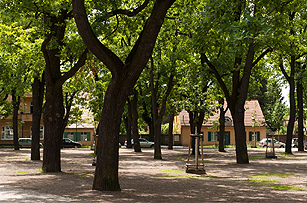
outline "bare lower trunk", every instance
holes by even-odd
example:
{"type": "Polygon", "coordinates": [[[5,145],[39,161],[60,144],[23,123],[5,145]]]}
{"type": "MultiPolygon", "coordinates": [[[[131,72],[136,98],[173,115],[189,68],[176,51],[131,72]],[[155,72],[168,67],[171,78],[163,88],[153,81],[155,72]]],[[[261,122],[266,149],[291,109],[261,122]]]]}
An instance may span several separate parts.
{"type": "Polygon", "coordinates": [[[303,127],[304,129],[303,122],[303,87],[301,82],[299,80],[297,83],[297,95],[298,113],[298,151],[304,151],[304,147],[303,142],[304,138],[304,134],[303,127]]]}
{"type": "Polygon", "coordinates": [[[244,123],[244,106],[242,109],[242,107],[235,110],[235,115],[233,115],[234,121],[235,136],[236,144],[236,155],[237,163],[240,164],[247,164],[249,163],[248,152],[247,154],[246,135],[244,123]]]}
{"type": "Polygon", "coordinates": [[[20,101],[20,97],[16,97],[15,92],[15,90],[12,95],[12,100],[14,112],[13,110],[13,134],[14,146],[14,150],[19,150],[19,145],[18,141],[19,137],[18,132],[18,114],[20,101]]]}
{"type": "Polygon", "coordinates": [[[117,191],[121,190],[118,179],[118,172],[119,150],[119,127],[124,106],[128,96],[128,93],[119,92],[119,90],[122,90],[122,82],[112,79],[110,83],[107,91],[105,97],[100,124],[98,140],[97,156],[97,160],[95,173],[93,185],[93,190],[98,190],[117,191]]]}
{"type": "Polygon", "coordinates": [[[219,121],[220,125],[219,130],[219,152],[225,152],[224,145],[225,145],[224,141],[225,137],[224,134],[225,136],[225,115],[226,111],[224,111],[224,106],[223,108],[224,103],[224,99],[221,99],[219,102],[220,106],[221,104],[220,111],[220,116],[219,121]]]}
{"type": "Polygon", "coordinates": [[[153,123],[155,123],[155,131],[154,146],[155,150],[154,151],[154,159],[162,159],[161,144],[161,121],[157,121],[153,123]]]}
{"type": "Polygon", "coordinates": [[[63,99],[62,90],[61,86],[57,88],[51,86],[47,86],[46,93],[46,100],[44,112],[44,128],[45,132],[44,145],[43,161],[43,165],[42,169],[46,172],[61,172],[60,151],[62,145],[63,133],[63,120],[64,112],[63,99]]]}
{"type": "Polygon", "coordinates": [[[127,134],[126,132],[127,146],[125,147],[129,148],[132,148],[131,141],[132,136],[131,135],[131,128],[132,118],[131,103],[129,97],[127,101],[128,110],[128,114],[127,117],[124,118],[124,120],[126,128],[127,134]]]}
{"type": "Polygon", "coordinates": [[[170,116],[169,128],[168,137],[168,149],[173,149],[173,126],[174,114],[173,112],[170,116]]]}
{"type": "MultiPolygon", "coordinates": [[[[292,74],[289,80],[290,92],[290,116],[287,128],[287,132],[286,147],[285,152],[291,154],[292,152],[292,145],[291,147],[292,141],[293,133],[295,118],[296,111],[295,104],[295,89],[294,74],[292,74]]],[[[294,64],[291,66],[291,73],[294,71],[292,69],[295,69],[294,64]]],[[[293,56],[292,57],[293,59],[293,56]]],[[[293,60],[294,62],[294,59],[293,60]]]]}
{"type": "Polygon", "coordinates": [[[134,96],[131,102],[132,120],[132,129],[133,133],[134,147],[134,151],[137,152],[141,152],[141,149],[139,141],[138,124],[138,103],[138,93],[135,89],[134,91],[134,96]]]}
{"type": "Polygon", "coordinates": [[[31,160],[40,160],[40,144],[39,146],[40,138],[40,125],[42,109],[42,105],[44,88],[44,84],[41,84],[38,77],[34,78],[34,82],[32,85],[32,102],[33,106],[32,123],[32,133],[31,152],[31,160]]]}

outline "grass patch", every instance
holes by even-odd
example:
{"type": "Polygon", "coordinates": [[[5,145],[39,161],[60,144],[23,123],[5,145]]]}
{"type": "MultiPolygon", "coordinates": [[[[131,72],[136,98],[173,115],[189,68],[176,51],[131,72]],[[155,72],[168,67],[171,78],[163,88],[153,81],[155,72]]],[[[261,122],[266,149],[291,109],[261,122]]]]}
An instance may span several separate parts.
{"type": "Polygon", "coordinates": [[[90,153],[89,156],[94,157],[94,153],[90,153]]]}
{"type": "Polygon", "coordinates": [[[93,174],[82,174],[84,175],[79,175],[80,178],[86,178],[91,176],[93,174]]]}
{"type": "Polygon", "coordinates": [[[262,185],[267,186],[275,190],[284,190],[282,191],[289,190],[305,190],[307,189],[306,187],[292,186],[276,184],[276,182],[277,182],[281,181],[278,179],[274,179],[274,177],[283,178],[294,176],[291,174],[286,174],[268,173],[259,173],[255,175],[250,177],[251,178],[246,181],[249,184],[262,185]]]}
{"type": "Polygon", "coordinates": [[[283,153],[276,155],[278,159],[287,159],[296,158],[297,156],[291,153],[283,152],[283,153]]]}
{"type": "Polygon", "coordinates": [[[183,173],[185,173],[185,170],[181,170],[177,169],[179,170],[162,170],[162,172],[170,174],[183,173]]]}
{"type": "Polygon", "coordinates": [[[177,161],[186,162],[187,162],[187,159],[185,158],[177,158],[173,160],[177,161]]]}
{"type": "Polygon", "coordinates": [[[26,173],[30,173],[27,171],[19,171],[17,172],[21,174],[26,173]]]}
{"type": "Polygon", "coordinates": [[[259,178],[274,177],[283,177],[281,178],[293,176],[292,174],[284,174],[270,173],[258,173],[256,176],[252,176],[252,178],[257,177],[255,178],[259,178]]]}
{"type": "Polygon", "coordinates": [[[219,145],[212,145],[208,146],[204,146],[202,147],[206,149],[210,149],[214,148],[214,149],[219,147],[217,146],[219,145]]]}
{"type": "Polygon", "coordinates": [[[270,187],[276,190],[280,190],[284,191],[289,190],[304,190],[307,188],[295,186],[278,185],[271,185],[270,187]]]}
{"type": "Polygon", "coordinates": [[[42,173],[46,173],[47,171],[45,167],[42,168],[38,170],[40,171],[38,172],[42,173]]]}
{"type": "Polygon", "coordinates": [[[264,155],[253,155],[248,157],[250,158],[248,159],[253,160],[259,160],[266,159],[266,156],[264,155]]]}

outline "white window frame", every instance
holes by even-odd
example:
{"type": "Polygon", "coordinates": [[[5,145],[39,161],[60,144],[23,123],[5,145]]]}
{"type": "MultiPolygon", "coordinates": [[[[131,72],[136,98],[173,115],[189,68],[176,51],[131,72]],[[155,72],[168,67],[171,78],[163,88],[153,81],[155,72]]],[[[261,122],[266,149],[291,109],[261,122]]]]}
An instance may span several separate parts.
{"type": "Polygon", "coordinates": [[[211,131],[211,141],[217,141],[218,132],[216,131],[211,131]]]}
{"type": "Polygon", "coordinates": [[[1,129],[1,140],[13,140],[14,137],[13,134],[14,136],[13,131],[13,127],[11,126],[3,126],[1,129]]]}
{"type": "Polygon", "coordinates": [[[87,141],[87,132],[81,132],[80,137],[80,141],[87,141]]]}

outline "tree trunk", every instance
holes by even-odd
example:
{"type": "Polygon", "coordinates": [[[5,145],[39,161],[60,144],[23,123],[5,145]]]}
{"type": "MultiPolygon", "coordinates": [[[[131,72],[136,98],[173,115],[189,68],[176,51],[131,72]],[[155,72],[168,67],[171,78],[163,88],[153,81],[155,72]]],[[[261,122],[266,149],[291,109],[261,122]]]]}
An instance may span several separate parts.
{"type": "Polygon", "coordinates": [[[154,159],[162,159],[161,144],[161,123],[160,119],[157,119],[154,123],[155,129],[154,127],[155,131],[154,146],[154,159]]]}
{"type": "Polygon", "coordinates": [[[18,132],[18,114],[20,102],[20,96],[16,97],[15,90],[14,90],[12,94],[13,111],[13,134],[14,146],[14,150],[19,150],[19,145],[18,141],[19,137],[18,132]]]}
{"type": "MultiPolygon", "coordinates": [[[[144,121],[149,127],[149,141],[154,141],[154,129],[153,125],[152,112],[147,110],[148,108],[148,104],[143,100],[142,104],[143,108],[144,109],[142,114],[142,118],[144,121]]],[[[142,95],[142,91],[140,91],[141,96],[142,95]]]]}
{"type": "Polygon", "coordinates": [[[132,148],[131,139],[132,139],[131,132],[132,117],[131,104],[130,100],[128,97],[127,102],[128,111],[127,113],[128,115],[124,119],[125,124],[127,133],[126,136],[127,142],[127,146],[125,147],[129,148],[132,148]]]}
{"type": "MultiPolygon", "coordinates": [[[[226,111],[224,109],[224,100],[223,98],[219,100],[219,104],[221,105],[220,109],[220,113],[219,124],[220,122],[219,131],[219,152],[225,152],[224,145],[225,145],[224,141],[225,137],[224,134],[225,136],[225,115],[226,111]]],[[[227,111],[227,108],[226,109],[227,111]]]]}
{"type": "Polygon", "coordinates": [[[62,86],[53,86],[47,83],[46,92],[46,100],[44,112],[43,116],[44,120],[44,128],[45,132],[44,145],[43,161],[43,165],[42,169],[46,172],[61,172],[60,151],[62,146],[63,132],[63,124],[64,110],[63,101],[62,86]]]}
{"type": "Polygon", "coordinates": [[[173,127],[174,117],[174,113],[171,113],[170,118],[169,125],[168,140],[168,149],[172,150],[173,148],[173,127]]]}
{"type": "MultiPolygon", "coordinates": [[[[195,134],[196,132],[195,125],[196,127],[195,120],[195,113],[191,112],[187,112],[189,113],[189,118],[190,130],[190,134],[195,134]]],[[[196,140],[192,139],[192,143],[190,144],[192,144],[191,149],[192,147],[192,153],[190,154],[195,155],[195,141],[196,140]]]]}
{"type": "Polygon", "coordinates": [[[93,184],[93,190],[100,190],[117,191],[121,190],[118,179],[118,172],[119,150],[118,151],[119,135],[121,118],[125,103],[132,88],[132,86],[130,91],[124,91],[123,86],[122,88],[123,82],[112,78],[107,90],[105,96],[100,123],[98,141],[97,156],[97,160],[95,174],[93,184]]]}
{"type": "Polygon", "coordinates": [[[39,78],[35,77],[32,86],[32,103],[33,107],[32,122],[32,134],[31,153],[31,160],[40,160],[40,144],[39,146],[40,138],[40,124],[42,111],[42,107],[44,88],[44,83],[39,81],[39,78]]]}
{"type": "Polygon", "coordinates": [[[303,142],[304,138],[304,132],[303,127],[304,129],[303,120],[303,87],[301,81],[297,81],[297,96],[298,114],[298,151],[304,151],[304,146],[303,142]]]}
{"type": "Polygon", "coordinates": [[[232,112],[232,116],[234,120],[235,137],[236,145],[236,155],[237,163],[240,164],[248,164],[249,162],[247,150],[246,139],[246,135],[244,123],[244,105],[239,107],[238,106],[235,110],[234,109],[235,113],[232,112]]]}
{"type": "Polygon", "coordinates": [[[132,129],[133,133],[134,147],[134,151],[137,152],[141,152],[141,149],[139,141],[138,124],[138,93],[134,88],[133,93],[134,91],[134,96],[131,102],[132,120],[132,129]]]}
{"type": "Polygon", "coordinates": [[[291,69],[290,76],[286,75],[285,76],[285,71],[283,71],[284,76],[286,77],[289,84],[290,90],[289,94],[290,100],[290,116],[287,128],[286,148],[285,151],[287,153],[292,154],[292,141],[294,125],[296,113],[295,94],[295,78],[294,80],[295,74],[295,56],[293,55],[291,55],[290,67],[291,69]]]}

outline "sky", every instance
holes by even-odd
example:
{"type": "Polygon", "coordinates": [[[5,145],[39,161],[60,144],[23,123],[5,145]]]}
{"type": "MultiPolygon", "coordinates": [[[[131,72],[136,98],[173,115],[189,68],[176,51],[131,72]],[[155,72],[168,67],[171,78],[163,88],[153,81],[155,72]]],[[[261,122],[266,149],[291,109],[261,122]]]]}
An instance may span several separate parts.
{"type": "Polygon", "coordinates": [[[288,84],[285,84],[283,88],[282,89],[282,95],[284,98],[284,100],[283,100],[289,108],[290,104],[289,103],[289,88],[288,84]]]}

